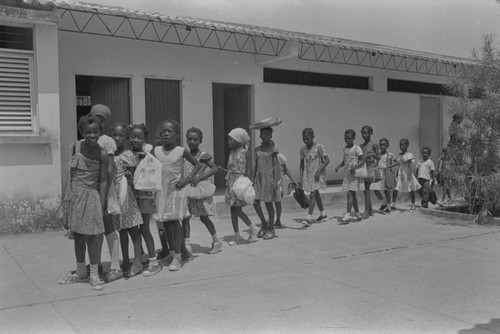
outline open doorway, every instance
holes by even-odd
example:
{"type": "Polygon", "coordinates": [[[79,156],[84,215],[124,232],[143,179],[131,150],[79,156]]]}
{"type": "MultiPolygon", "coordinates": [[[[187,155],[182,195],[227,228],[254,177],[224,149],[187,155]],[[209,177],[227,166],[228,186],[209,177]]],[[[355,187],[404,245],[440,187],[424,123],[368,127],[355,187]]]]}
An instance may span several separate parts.
{"type": "MultiPolygon", "coordinates": [[[[90,111],[91,107],[96,104],[104,104],[110,108],[112,115],[111,119],[107,120],[107,127],[104,132],[109,133],[109,127],[113,122],[120,121],[130,125],[130,80],[127,78],[109,77],[76,75],[76,100],[77,123],[81,116],[87,115],[90,111]]],[[[79,132],[78,139],[81,139],[79,132]]]]}
{"type": "MultiPolygon", "coordinates": [[[[232,128],[240,127],[246,129],[249,127],[251,114],[251,85],[245,85],[225,84],[219,83],[213,83],[213,117],[214,139],[214,161],[217,166],[226,166],[230,151],[227,142],[227,135],[232,128]]],[[[218,189],[225,187],[225,180],[224,175],[215,175],[215,183],[218,189]]]]}

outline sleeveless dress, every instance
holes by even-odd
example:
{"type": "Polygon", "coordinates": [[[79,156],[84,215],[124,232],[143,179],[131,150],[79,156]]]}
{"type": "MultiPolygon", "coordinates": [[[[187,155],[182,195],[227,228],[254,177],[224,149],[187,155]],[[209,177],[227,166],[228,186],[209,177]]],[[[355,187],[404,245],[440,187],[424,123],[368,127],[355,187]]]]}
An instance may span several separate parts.
{"type": "Polygon", "coordinates": [[[68,221],[68,225],[70,230],[77,233],[91,235],[95,235],[104,233],[104,229],[103,216],[99,191],[100,165],[100,161],[89,159],[79,152],[81,142],[76,142],[75,147],[76,153],[72,156],[69,163],[70,171],[70,182],[69,187],[70,189],[68,221]]]}
{"type": "Polygon", "coordinates": [[[236,180],[240,177],[246,175],[246,157],[247,149],[242,147],[241,147],[236,150],[231,152],[229,156],[228,161],[226,178],[226,182],[225,201],[227,205],[232,206],[245,206],[248,204],[243,200],[238,199],[233,190],[233,186],[236,180]]]}
{"type": "MultiPolygon", "coordinates": [[[[199,196],[200,190],[204,192],[208,189],[215,189],[213,182],[213,175],[209,178],[201,181],[194,187],[188,185],[188,208],[191,215],[199,217],[206,216],[214,216],[216,212],[215,205],[213,201],[213,196],[199,196]]],[[[211,155],[200,150],[195,158],[205,166],[199,171],[197,175],[201,175],[211,168],[206,164],[213,159],[211,155]]],[[[184,170],[185,175],[190,175],[194,167],[189,161],[185,161],[184,170]]]]}
{"type": "Polygon", "coordinates": [[[344,176],[342,188],[343,191],[364,191],[365,187],[364,186],[364,179],[358,178],[353,176],[350,171],[352,166],[359,162],[359,158],[363,153],[361,147],[355,144],[350,148],[344,147],[343,151],[344,157],[344,176]]]}
{"type": "Polygon", "coordinates": [[[308,147],[303,146],[300,151],[300,159],[304,161],[303,188],[305,192],[312,192],[316,190],[325,189],[326,187],[326,168],[321,174],[318,182],[315,181],[315,174],[319,167],[323,162],[323,158],[327,156],[327,152],[322,144],[314,143],[310,150],[306,148],[308,147]]]}
{"type": "Polygon", "coordinates": [[[422,187],[420,185],[411,170],[412,164],[414,160],[414,157],[412,153],[406,152],[404,155],[400,154],[396,157],[396,161],[400,163],[396,179],[397,184],[395,190],[402,192],[406,192],[415,191],[422,187]]]}
{"type": "Polygon", "coordinates": [[[255,149],[256,173],[254,183],[255,194],[255,199],[267,202],[274,202],[281,201],[282,195],[280,186],[281,184],[281,179],[280,164],[277,157],[279,153],[278,149],[273,146],[275,145],[271,145],[265,150],[261,145],[255,149]]]}
{"type": "Polygon", "coordinates": [[[156,194],[156,203],[157,211],[153,216],[154,220],[161,221],[176,220],[183,219],[188,216],[187,201],[187,194],[185,189],[178,190],[174,187],[174,183],[178,181],[182,178],[184,161],[184,147],[178,146],[169,151],[165,151],[162,145],[154,148],[154,155],[162,164],[162,190],[156,194]]]}
{"type": "Polygon", "coordinates": [[[117,195],[118,203],[120,204],[121,214],[112,216],[113,225],[119,230],[137,226],[143,223],[141,213],[132,188],[124,174],[128,168],[130,169],[136,167],[138,163],[136,156],[129,150],[126,150],[119,155],[114,157],[116,169],[113,182],[114,182],[117,195]]]}

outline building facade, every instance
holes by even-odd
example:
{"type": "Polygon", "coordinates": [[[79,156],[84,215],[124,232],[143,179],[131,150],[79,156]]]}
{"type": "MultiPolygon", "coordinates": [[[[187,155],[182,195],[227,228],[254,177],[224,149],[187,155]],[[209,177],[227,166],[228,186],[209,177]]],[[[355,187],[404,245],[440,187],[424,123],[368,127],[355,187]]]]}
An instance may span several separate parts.
{"type": "MultiPolygon", "coordinates": [[[[5,71],[0,79],[7,83],[0,87],[0,143],[1,201],[23,198],[55,198],[60,195],[67,178],[68,147],[77,137],[77,119],[90,110],[91,105],[101,103],[111,107],[113,119],[133,123],[146,123],[150,131],[150,140],[161,121],[170,118],[178,120],[184,132],[194,125],[204,132],[203,149],[214,154],[216,164],[224,165],[228,155],[226,135],[233,127],[247,127],[254,121],[273,115],[284,120],[274,133],[274,142],[287,159],[287,166],[298,175],[302,128],[311,127],[315,132],[315,140],[325,145],[332,161],[327,170],[329,180],[334,181],[343,177],[332,170],[342,159],[344,131],[352,127],[358,134],[356,142],[361,143],[360,127],[367,124],[374,127],[374,141],[386,136],[390,141],[390,150],[397,153],[401,137],[410,139],[410,151],[419,156],[421,146],[431,146],[436,160],[444,141],[449,120],[442,85],[446,84],[450,75],[464,75],[472,60],[425,53],[379,45],[259,27],[138,12],[87,4],[74,4],[63,2],[32,2],[28,4],[20,0],[8,0],[0,6],[0,57],[5,71]],[[29,89],[13,94],[11,71],[20,71],[29,82],[29,89]],[[33,42],[31,47],[8,40],[20,35],[33,42]],[[12,60],[24,62],[23,68],[11,67],[12,60]]],[[[250,131],[253,147],[259,144],[259,133],[250,131]]],[[[216,182],[221,186],[224,181],[220,177],[216,182]]]]}

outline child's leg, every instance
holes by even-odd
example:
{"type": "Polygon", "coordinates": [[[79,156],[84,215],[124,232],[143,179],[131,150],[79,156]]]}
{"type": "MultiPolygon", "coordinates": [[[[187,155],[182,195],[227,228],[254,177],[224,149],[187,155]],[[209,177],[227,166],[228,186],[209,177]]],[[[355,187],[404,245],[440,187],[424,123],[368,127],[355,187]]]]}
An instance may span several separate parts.
{"type": "Polygon", "coordinates": [[[321,214],[323,213],[324,209],[321,196],[319,192],[319,190],[315,190],[315,195],[316,203],[318,207],[319,211],[320,209],[321,214]]]}
{"type": "MultiPolygon", "coordinates": [[[[261,228],[259,231],[258,236],[262,238],[264,234],[268,227],[268,225],[271,225],[273,221],[272,221],[270,216],[269,218],[269,222],[266,221],[261,205],[261,201],[259,200],[255,200],[253,206],[258,216],[261,221],[261,228]]],[[[267,207],[267,202],[266,205],[267,207]]]]}
{"type": "Polygon", "coordinates": [[[90,264],[90,273],[89,282],[92,288],[97,291],[102,290],[104,287],[99,277],[98,270],[98,266],[99,254],[98,243],[95,235],[87,235],[85,239],[87,244],[88,251],[90,264]]]}
{"type": "Polygon", "coordinates": [[[265,205],[268,213],[269,221],[269,227],[267,227],[271,230],[274,230],[274,223],[273,225],[275,211],[274,208],[273,202],[265,202],[265,205]]]}
{"type": "Polygon", "coordinates": [[[189,239],[190,239],[190,218],[186,218],[182,220],[182,227],[184,238],[189,239]]]}
{"type": "Polygon", "coordinates": [[[111,263],[110,267],[111,271],[115,270],[118,271],[120,270],[119,255],[119,247],[120,249],[119,242],[118,233],[116,232],[112,222],[112,216],[108,214],[103,216],[104,225],[105,231],[105,235],[108,245],[110,256],[111,263]]]}
{"type": "Polygon", "coordinates": [[[374,193],[377,198],[379,201],[383,201],[384,199],[381,192],[378,190],[374,190],[374,193]]]}
{"type": "Polygon", "coordinates": [[[312,214],[313,214],[316,202],[316,192],[314,191],[313,190],[310,194],[310,205],[308,211],[308,219],[312,219],[312,214]]]}
{"type": "Polygon", "coordinates": [[[156,221],[160,241],[162,246],[159,256],[160,259],[169,255],[171,250],[170,249],[168,241],[168,234],[165,222],[161,221],[156,221]]]}
{"type": "Polygon", "coordinates": [[[85,256],[86,246],[85,235],[84,235],[74,232],[74,248],[77,265],[77,269],[76,273],[78,277],[83,278],[87,276],[87,273],[85,265],[86,258],[85,256]]]}
{"type": "Polygon", "coordinates": [[[142,270],[141,255],[141,237],[140,233],[139,226],[135,226],[128,229],[127,230],[127,231],[131,238],[133,243],[134,249],[134,260],[131,272],[132,276],[142,270]]]}
{"type": "Polygon", "coordinates": [[[129,248],[129,238],[128,234],[127,229],[123,229],[119,231],[120,240],[120,244],[122,252],[122,259],[123,259],[122,263],[122,267],[124,270],[129,268],[130,267],[129,248]]]}
{"type": "Polygon", "coordinates": [[[395,204],[398,196],[398,190],[394,190],[393,193],[392,199],[392,203],[391,208],[395,208],[395,204]]]}
{"type": "Polygon", "coordinates": [[[275,226],[281,228],[281,218],[282,208],[281,201],[276,201],[275,203],[276,215],[276,219],[275,226]]]}
{"type": "Polygon", "coordinates": [[[355,191],[352,191],[352,198],[353,196],[352,204],[355,213],[359,213],[358,201],[357,200],[357,195],[355,191]]]}
{"type": "Polygon", "coordinates": [[[154,239],[152,236],[150,229],[150,222],[151,214],[142,214],[143,222],[144,223],[140,225],[140,232],[146,244],[148,252],[148,255],[150,259],[155,258],[155,252],[154,239]]]}
{"type": "Polygon", "coordinates": [[[229,242],[229,245],[235,245],[239,243],[240,236],[239,232],[238,219],[238,215],[237,208],[239,207],[233,206],[230,207],[231,220],[234,233],[235,236],[233,240],[229,242]]]}
{"type": "Polygon", "coordinates": [[[174,220],[172,221],[168,221],[167,224],[168,228],[170,228],[173,239],[173,246],[175,254],[174,258],[172,262],[169,266],[169,271],[175,271],[179,270],[182,266],[181,249],[185,247],[181,224],[180,220],[174,220]]]}
{"type": "Polygon", "coordinates": [[[347,213],[349,213],[350,214],[352,209],[353,203],[353,197],[354,191],[348,191],[347,196],[347,213]]]}
{"type": "Polygon", "coordinates": [[[384,192],[387,206],[388,205],[390,205],[391,201],[391,195],[389,190],[385,190],[384,192]]]}
{"type": "Polygon", "coordinates": [[[410,191],[410,196],[411,204],[414,205],[415,203],[415,191],[410,191]]]}
{"type": "Polygon", "coordinates": [[[210,251],[209,250],[209,254],[215,254],[221,251],[222,247],[222,242],[220,241],[215,228],[214,224],[211,219],[207,216],[201,216],[200,219],[202,222],[207,228],[209,232],[212,237],[213,242],[212,243],[212,247],[210,251]]]}
{"type": "Polygon", "coordinates": [[[242,208],[243,207],[235,207],[236,211],[238,217],[242,219],[243,222],[249,227],[250,231],[250,235],[248,239],[249,242],[255,242],[257,238],[257,231],[253,224],[249,218],[244,212],[242,208]]]}
{"type": "Polygon", "coordinates": [[[101,264],[101,258],[102,248],[104,240],[104,233],[103,233],[96,235],[96,239],[98,250],[98,263],[101,264]]]}
{"type": "Polygon", "coordinates": [[[371,201],[371,197],[370,190],[371,182],[367,181],[364,182],[365,186],[364,194],[365,204],[365,208],[364,215],[366,219],[367,217],[368,216],[373,215],[373,211],[371,201]]]}

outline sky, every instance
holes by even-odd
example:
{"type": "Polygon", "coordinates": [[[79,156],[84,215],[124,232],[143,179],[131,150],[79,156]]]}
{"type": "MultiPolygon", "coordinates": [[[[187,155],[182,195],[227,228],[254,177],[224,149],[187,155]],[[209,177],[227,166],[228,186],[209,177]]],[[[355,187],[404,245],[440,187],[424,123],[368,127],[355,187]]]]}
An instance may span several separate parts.
{"type": "MultiPolygon", "coordinates": [[[[374,43],[415,50],[460,57],[471,57],[471,49],[480,47],[483,34],[494,34],[500,47],[500,0],[494,0],[86,0],[93,3],[118,6],[133,10],[224,21],[269,27],[374,43]]],[[[76,0],[65,0],[69,2],[76,0]]]]}

